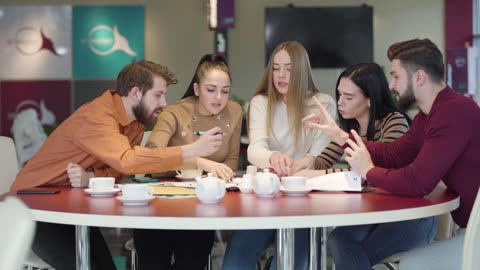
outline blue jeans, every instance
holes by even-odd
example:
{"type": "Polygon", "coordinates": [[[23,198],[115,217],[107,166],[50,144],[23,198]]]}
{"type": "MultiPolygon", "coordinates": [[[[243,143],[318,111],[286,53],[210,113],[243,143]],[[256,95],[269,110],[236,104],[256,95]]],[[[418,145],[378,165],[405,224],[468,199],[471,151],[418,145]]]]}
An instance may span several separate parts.
{"type": "Polygon", "coordinates": [[[355,269],[366,270],[388,257],[399,252],[405,251],[428,244],[433,240],[437,230],[437,217],[430,217],[420,219],[388,223],[338,227],[333,230],[328,239],[328,246],[332,253],[336,269],[347,270],[355,269]]]}
{"type": "MultiPolygon", "coordinates": [[[[238,231],[234,231],[228,244],[223,261],[222,269],[227,270],[232,270],[255,269],[257,263],[259,259],[265,252],[269,245],[275,241],[276,231],[274,230],[240,230],[238,231]]],[[[294,269],[297,270],[307,269],[309,252],[309,229],[295,229],[295,242],[294,265],[294,269]]],[[[276,248],[275,250],[273,261],[270,269],[275,270],[277,267],[276,248]]]]}

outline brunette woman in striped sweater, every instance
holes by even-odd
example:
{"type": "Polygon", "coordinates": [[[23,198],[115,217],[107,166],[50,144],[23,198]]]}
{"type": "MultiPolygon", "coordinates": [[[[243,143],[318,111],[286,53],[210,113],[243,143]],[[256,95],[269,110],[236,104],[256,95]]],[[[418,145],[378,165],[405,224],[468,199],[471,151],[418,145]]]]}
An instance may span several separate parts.
{"type": "MultiPolygon", "coordinates": [[[[361,135],[364,140],[371,141],[378,141],[384,143],[390,143],[404,134],[408,129],[410,119],[404,114],[398,111],[389,91],[387,80],[380,66],[375,63],[361,63],[349,67],[341,73],[336,85],[336,96],[338,108],[338,112],[339,124],[342,129],[347,131],[354,129],[361,135]]],[[[341,171],[341,169],[332,169],[333,165],[343,157],[343,151],[342,147],[332,141],[315,160],[314,166],[315,170],[302,170],[295,175],[313,177],[327,173],[341,171]]]]}
{"type": "MultiPolygon", "coordinates": [[[[391,96],[386,78],[381,68],[376,63],[366,63],[349,67],[341,74],[338,80],[336,93],[340,127],[347,132],[353,129],[365,140],[389,143],[403,135],[408,130],[409,118],[397,110],[391,96]]],[[[336,269],[347,270],[362,270],[369,269],[383,259],[396,253],[428,244],[433,240],[437,229],[437,217],[428,217],[419,219],[387,223],[338,227],[333,230],[328,239],[328,246],[331,250],[336,269]]],[[[332,142],[315,161],[316,170],[299,172],[298,174],[307,175],[311,177],[331,172],[331,167],[343,154],[343,150],[339,145],[332,142]]]]}

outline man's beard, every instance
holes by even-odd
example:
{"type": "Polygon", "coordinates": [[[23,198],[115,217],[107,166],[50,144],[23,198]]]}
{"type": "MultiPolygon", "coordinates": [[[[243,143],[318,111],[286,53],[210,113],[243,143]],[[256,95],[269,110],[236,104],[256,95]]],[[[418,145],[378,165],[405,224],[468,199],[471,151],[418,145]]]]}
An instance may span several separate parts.
{"type": "Polygon", "coordinates": [[[143,99],[143,97],[139,104],[132,109],[135,116],[137,120],[141,123],[146,126],[150,126],[150,127],[155,125],[157,118],[152,115],[156,111],[161,110],[161,108],[157,108],[150,113],[148,111],[144,104],[143,99]]]}
{"type": "Polygon", "coordinates": [[[407,112],[408,109],[415,103],[416,103],[416,99],[414,95],[413,88],[413,84],[410,80],[407,85],[407,88],[404,94],[398,97],[398,107],[401,112],[407,112]]]}

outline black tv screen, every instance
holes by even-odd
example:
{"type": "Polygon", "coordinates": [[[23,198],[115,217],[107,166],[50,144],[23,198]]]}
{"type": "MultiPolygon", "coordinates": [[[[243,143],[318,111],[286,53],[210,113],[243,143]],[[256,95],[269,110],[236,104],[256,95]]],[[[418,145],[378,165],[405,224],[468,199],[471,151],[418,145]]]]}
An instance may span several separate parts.
{"type": "Polygon", "coordinates": [[[277,45],[285,41],[295,40],[301,43],[306,49],[308,53],[312,68],[337,68],[346,67],[361,62],[369,62],[373,61],[373,8],[365,5],[358,7],[300,7],[266,8],[265,13],[265,32],[266,62],[267,64],[271,53],[277,45]]]}

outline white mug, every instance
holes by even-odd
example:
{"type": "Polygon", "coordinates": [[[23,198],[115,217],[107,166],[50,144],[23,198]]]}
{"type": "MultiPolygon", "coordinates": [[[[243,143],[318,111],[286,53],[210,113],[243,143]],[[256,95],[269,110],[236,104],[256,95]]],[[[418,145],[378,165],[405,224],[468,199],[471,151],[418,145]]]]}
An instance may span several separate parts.
{"type": "Polygon", "coordinates": [[[184,169],[180,170],[177,170],[176,172],[179,177],[186,178],[194,178],[202,175],[203,171],[204,170],[198,169],[184,169]]]}
{"type": "Polygon", "coordinates": [[[89,186],[88,184],[89,189],[90,189],[95,192],[104,191],[109,191],[113,190],[115,182],[115,178],[113,177],[93,177],[89,179],[89,186]]]}
{"type": "Polygon", "coordinates": [[[122,185],[121,190],[122,188],[122,194],[125,199],[144,199],[152,195],[154,191],[152,187],[146,184],[124,184],[126,185],[122,185]]]}

